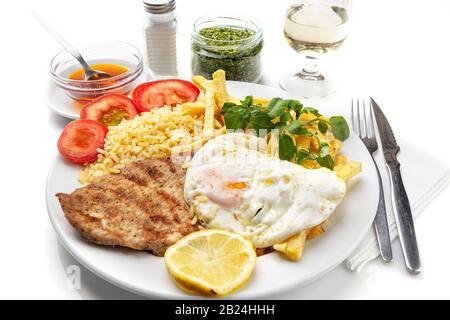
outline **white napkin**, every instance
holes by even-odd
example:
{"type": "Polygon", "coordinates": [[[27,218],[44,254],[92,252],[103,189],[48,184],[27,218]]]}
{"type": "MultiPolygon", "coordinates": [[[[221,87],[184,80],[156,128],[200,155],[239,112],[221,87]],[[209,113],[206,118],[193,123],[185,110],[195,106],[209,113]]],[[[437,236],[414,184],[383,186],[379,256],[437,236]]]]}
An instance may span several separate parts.
{"type": "MultiPolygon", "coordinates": [[[[402,177],[410,200],[411,208],[414,218],[417,218],[425,209],[450,183],[450,170],[447,165],[436,159],[428,155],[424,152],[399,139],[399,144],[401,148],[401,152],[399,155],[399,160],[401,164],[402,177]]],[[[362,270],[366,264],[380,255],[375,232],[373,228],[366,236],[357,249],[347,258],[346,263],[347,267],[352,271],[358,272],[362,270]]],[[[376,155],[376,160],[382,175],[383,181],[391,240],[395,240],[398,235],[392,209],[392,204],[390,196],[389,181],[383,155],[380,147],[379,151],[376,155]]],[[[420,243],[423,239],[419,233],[417,237],[420,251],[420,243]]],[[[393,259],[404,259],[400,256],[393,259]]]]}

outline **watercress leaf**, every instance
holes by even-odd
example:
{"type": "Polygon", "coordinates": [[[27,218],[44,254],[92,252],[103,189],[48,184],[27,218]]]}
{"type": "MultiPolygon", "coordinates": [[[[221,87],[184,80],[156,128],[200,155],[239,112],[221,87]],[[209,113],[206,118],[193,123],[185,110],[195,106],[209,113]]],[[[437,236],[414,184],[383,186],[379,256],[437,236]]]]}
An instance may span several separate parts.
{"type": "Polygon", "coordinates": [[[322,143],[320,147],[320,149],[319,156],[321,157],[325,157],[330,154],[330,148],[328,143],[322,143]]]}
{"type": "Polygon", "coordinates": [[[290,161],[293,159],[296,154],[297,149],[292,139],[289,135],[284,134],[280,136],[279,145],[279,157],[281,160],[285,160],[290,161]]]}
{"type": "Polygon", "coordinates": [[[326,121],[322,120],[319,120],[318,125],[319,131],[323,134],[325,134],[326,133],[328,129],[328,125],[326,121]]]}
{"type": "Polygon", "coordinates": [[[297,163],[301,165],[302,164],[306,161],[309,160],[311,155],[309,150],[303,149],[299,149],[297,153],[297,160],[296,158],[297,163]]]}
{"type": "Polygon", "coordinates": [[[281,104],[284,100],[282,98],[276,97],[272,99],[271,100],[268,105],[268,109],[271,110],[274,108],[279,104],[281,104]]]}
{"type": "Polygon", "coordinates": [[[284,100],[284,104],[286,105],[289,110],[292,110],[298,115],[296,116],[300,115],[301,111],[303,107],[303,103],[302,105],[298,100],[291,99],[287,99],[289,100],[284,100]]]}
{"type": "Polygon", "coordinates": [[[267,113],[267,112],[258,108],[256,108],[251,111],[251,120],[252,128],[258,131],[261,129],[265,129],[269,130],[273,129],[274,125],[271,120],[271,119],[267,113]]]}
{"type": "Polygon", "coordinates": [[[268,113],[271,119],[282,116],[283,115],[288,113],[287,107],[284,103],[283,104],[284,100],[280,98],[275,98],[271,100],[268,106],[269,113],[268,113]]]}
{"type": "Polygon", "coordinates": [[[235,130],[242,129],[246,129],[250,121],[250,112],[249,108],[241,106],[235,106],[227,112],[225,113],[224,118],[227,129],[231,129],[235,130]]]}
{"type": "Polygon", "coordinates": [[[330,118],[330,120],[332,131],[335,137],[341,141],[345,141],[349,136],[350,132],[349,127],[344,117],[340,116],[334,116],[330,118]]]}
{"type": "Polygon", "coordinates": [[[287,129],[289,133],[299,135],[311,137],[313,134],[306,129],[306,128],[302,126],[300,122],[296,121],[292,121],[287,127],[287,129]]]}
{"type": "Polygon", "coordinates": [[[328,155],[324,157],[318,157],[316,161],[317,161],[317,163],[323,167],[327,168],[331,170],[335,169],[334,168],[334,162],[331,156],[332,155],[328,155]]]}
{"type": "Polygon", "coordinates": [[[322,116],[321,115],[318,111],[317,109],[309,107],[305,107],[304,109],[303,107],[302,113],[310,113],[318,117],[322,116]]]}
{"type": "Polygon", "coordinates": [[[290,114],[287,110],[286,113],[282,114],[280,117],[280,121],[283,122],[287,122],[291,120],[292,118],[291,114],[290,114]]]}
{"type": "Polygon", "coordinates": [[[229,111],[231,109],[236,106],[238,106],[235,103],[227,102],[225,104],[224,102],[223,108],[222,106],[221,112],[223,115],[229,111]]]}
{"type": "Polygon", "coordinates": [[[275,129],[279,129],[280,130],[285,129],[287,125],[286,122],[279,122],[275,124],[274,127],[275,129]]]}
{"type": "Polygon", "coordinates": [[[243,99],[241,102],[243,106],[249,107],[253,105],[253,97],[251,96],[247,96],[244,101],[243,99]]]}

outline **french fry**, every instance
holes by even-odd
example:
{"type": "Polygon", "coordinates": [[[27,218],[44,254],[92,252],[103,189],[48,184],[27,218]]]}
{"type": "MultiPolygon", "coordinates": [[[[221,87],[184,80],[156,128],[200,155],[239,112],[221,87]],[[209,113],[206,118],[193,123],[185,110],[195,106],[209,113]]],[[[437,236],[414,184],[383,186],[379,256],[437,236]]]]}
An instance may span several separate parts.
{"type": "Polygon", "coordinates": [[[335,166],[334,170],[338,177],[342,179],[347,182],[349,180],[353,177],[358,174],[362,171],[362,167],[361,163],[353,161],[351,161],[343,165],[335,166]]]}
{"type": "Polygon", "coordinates": [[[304,249],[307,237],[309,231],[307,230],[296,235],[281,243],[273,245],[273,248],[277,251],[282,253],[289,259],[294,261],[298,261],[301,259],[304,249]]]}
{"type": "Polygon", "coordinates": [[[207,79],[202,76],[194,76],[192,79],[193,83],[202,91],[205,93],[209,87],[209,83],[207,79]]]}
{"type": "Polygon", "coordinates": [[[216,104],[218,108],[218,111],[220,111],[224,104],[226,102],[229,100],[229,96],[227,90],[226,84],[225,71],[221,70],[217,70],[213,75],[212,85],[214,89],[214,92],[216,104]]]}
{"type": "Polygon", "coordinates": [[[270,101],[271,100],[255,97],[253,98],[253,102],[255,105],[259,105],[258,104],[262,106],[263,107],[267,107],[269,105],[270,101]]]}
{"type": "Polygon", "coordinates": [[[197,101],[197,102],[186,103],[181,106],[183,113],[188,115],[195,116],[200,116],[204,114],[205,112],[205,104],[202,102],[197,101]]]}
{"type": "Polygon", "coordinates": [[[176,146],[171,149],[173,155],[181,155],[186,153],[190,153],[198,151],[202,146],[205,141],[201,139],[199,139],[189,144],[176,146]]]}
{"type": "Polygon", "coordinates": [[[319,226],[314,227],[308,231],[307,240],[311,240],[316,238],[323,234],[325,232],[322,226],[323,225],[319,225],[319,226]]]}
{"type": "Polygon", "coordinates": [[[266,151],[267,155],[269,155],[273,157],[278,158],[279,151],[278,148],[278,139],[271,133],[267,136],[269,136],[267,144],[267,148],[266,151]]]}
{"type": "Polygon", "coordinates": [[[338,167],[343,166],[347,164],[347,157],[343,155],[337,155],[335,159],[335,167],[338,167]]]}
{"type": "Polygon", "coordinates": [[[210,88],[208,88],[205,94],[205,112],[203,130],[203,135],[206,140],[210,139],[214,136],[214,132],[215,114],[217,108],[215,100],[214,90],[210,88]]]}
{"type": "Polygon", "coordinates": [[[296,143],[297,149],[304,149],[309,150],[311,143],[311,139],[310,137],[302,136],[296,136],[295,141],[296,139],[296,143]]]}
{"type": "Polygon", "coordinates": [[[341,149],[343,144],[340,140],[333,138],[334,139],[330,139],[329,143],[330,149],[330,155],[331,155],[333,159],[337,159],[336,158],[341,149]]]}

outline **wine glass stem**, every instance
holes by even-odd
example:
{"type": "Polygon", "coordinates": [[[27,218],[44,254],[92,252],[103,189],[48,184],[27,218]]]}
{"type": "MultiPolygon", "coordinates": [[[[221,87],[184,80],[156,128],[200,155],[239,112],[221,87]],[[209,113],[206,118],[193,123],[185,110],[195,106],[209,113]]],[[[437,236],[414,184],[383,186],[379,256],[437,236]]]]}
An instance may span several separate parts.
{"type": "Polygon", "coordinates": [[[324,76],[320,73],[318,65],[319,61],[319,58],[310,55],[306,55],[305,57],[306,61],[303,68],[300,72],[295,75],[299,77],[300,78],[306,80],[312,80],[319,81],[324,80],[324,76]]]}

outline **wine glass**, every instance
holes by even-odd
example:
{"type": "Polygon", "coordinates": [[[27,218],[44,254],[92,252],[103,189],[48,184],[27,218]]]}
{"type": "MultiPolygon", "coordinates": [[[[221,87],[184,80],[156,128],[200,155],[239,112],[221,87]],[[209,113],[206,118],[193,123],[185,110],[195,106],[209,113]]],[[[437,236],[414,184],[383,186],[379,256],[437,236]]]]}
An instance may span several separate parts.
{"type": "Polygon", "coordinates": [[[284,31],[285,37],[289,45],[296,51],[305,56],[305,62],[302,70],[294,73],[290,73],[282,77],[280,81],[280,86],[287,91],[296,92],[305,97],[309,97],[326,96],[334,92],[334,87],[332,79],[329,75],[323,73],[319,67],[319,59],[322,54],[334,51],[340,48],[343,44],[348,34],[348,25],[351,12],[352,0],[297,0],[291,4],[286,14],[284,26],[284,31]]]}

